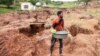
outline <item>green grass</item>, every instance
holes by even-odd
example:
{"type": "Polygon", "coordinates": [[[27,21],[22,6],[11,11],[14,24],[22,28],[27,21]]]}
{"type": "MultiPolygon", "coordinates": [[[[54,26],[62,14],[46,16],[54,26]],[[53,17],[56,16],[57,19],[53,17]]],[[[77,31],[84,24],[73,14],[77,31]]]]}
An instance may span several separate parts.
{"type": "Polygon", "coordinates": [[[19,8],[19,6],[15,6],[15,7],[8,8],[4,5],[0,5],[0,14],[5,13],[6,13],[18,10],[19,8]]]}
{"type": "Polygon", "coordinates": [[[74,4],[76,3],[70,2],[66,2],[60,5],[50,4],[48,4],[49,7],[53,7],[62,8],[71,8],[79,6],[74,4]]]}
{"type": "MultiPolygon", "coordinates": [[[[49,7],[51,7],[64,8],[72,8],[78,6],[74,4],[76,3],[70,2],[66,2],[60,5],[56,5],[51,3],[48,4],[49,7]]],[[[12,8],[8,8],[4,5],[0,5],[0,14],[5,13],[7,13],[21,9],[20,8],[20,6],[13,6],[12,8]]]]}

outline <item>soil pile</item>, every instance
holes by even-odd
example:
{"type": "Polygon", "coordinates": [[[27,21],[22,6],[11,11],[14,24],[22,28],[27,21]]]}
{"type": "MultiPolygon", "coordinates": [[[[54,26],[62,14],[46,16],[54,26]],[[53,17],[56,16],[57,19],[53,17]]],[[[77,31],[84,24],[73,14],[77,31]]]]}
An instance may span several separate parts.
{"type": "MultiPolygon", "coordinates": [[[[50,15],[46,10],[46,12],[42,11],[43,12],[33,12],[35,13],[31,14],[31,18],[28,12],[28,15],[27,12],[23,13],[24,12],[20,13],[20,16],[17,16],[17,14],[19,15],[18,13],[12,14],[14,13],[3,14],[5,15],[0,15],[1,16],[0,19],[0,56],[49,56],[50,54],[50,41],[52,34],[51,34],[49,29],[44,29],[43,26],[45,25],[34,25],[34,22],[39,22],[37,21],[44,22],[41,20],[45,20],[44,21],[51,16],[50,15]],[[14,16],[15,14],[16,16],[14,16]],[[40,16],[37,16],[38,15],[40,16]],[[44,16],[45,15],[47,16],[44,16]]],[[[77,17],[73,16],[78,19],[73,20],[71,19],[65,19],[65,26],[66,30],[68,28],[71,33],[72,36],[69,35],[65,40],[64,38],[63,55],[64,56],[99,56],[100,54],[100,30],[99,25],[100,27],[100,21],[96,19],[80,19],[80,17],[77,17]]],[[[53,56],[59,56],[58,52],[59,50],[59,46],[58,41],[57,41],[54,48],[53,56]]],[[[64,18],[71,18],[70,15],[72,16],[70,12],[69,16],[67,13],[67,16],[64,18]]],[[[66,14],[66,11],[67,10],[63,9],[65,12],[66,14]]]]}

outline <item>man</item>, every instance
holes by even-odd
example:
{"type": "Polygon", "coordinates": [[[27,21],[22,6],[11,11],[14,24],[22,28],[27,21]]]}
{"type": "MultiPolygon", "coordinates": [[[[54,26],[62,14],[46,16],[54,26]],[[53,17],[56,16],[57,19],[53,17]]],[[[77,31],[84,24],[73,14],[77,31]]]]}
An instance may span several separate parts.
{"type": "MultiPolygon", "coordinates": [[[[54,25],[52,25],[55,30],[58,31],[62,31],[64,28],[64,23],[63,16],[63,12],[62,11],[58,11],[57,14],[58,17],[54,19],[53,18],[52,24],[54,25]]],[[[53,37],[52,35],[51,44],[50,51],[52,56],[52,54],[53,48],[55,43],[57,39],[55,37],[54,39],[54,35],[53,37]]],[[[59,39],[59,44],[60,42],[59,48],[59,52],[61,56],[62,54],[63,42],[62,43],[63,39],[59,39]]]]}

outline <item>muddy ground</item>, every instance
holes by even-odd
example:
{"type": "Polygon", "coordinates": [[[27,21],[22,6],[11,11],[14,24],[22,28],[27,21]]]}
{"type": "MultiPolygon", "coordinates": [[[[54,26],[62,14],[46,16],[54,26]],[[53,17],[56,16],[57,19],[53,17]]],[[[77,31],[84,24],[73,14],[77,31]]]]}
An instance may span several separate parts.
{"type": "MultiPolygon", "coordinates": [[[[50,9],[50,8],[45,10],[39,11],[28,12],[24,11],[14,12],[5,14],[1,14],[0,17],[0,56],[49,56],[50,54],[50,50],[49,52],[50,46],[50,42],[51,36],[52,34],[50,32],[51,20],[56,17],[54,11],[59,10],[54,8],[50,9]],[[34,22],[38,22],[41,23],[46,22],[44,28],[44,24],[42,24],[34,25],[34,22]]],[[[65,29],[68,29],[70,31],[71,35],[70,35],[65,39],[64,40],[63,52],[63,56],[100,56],[100,19],[97,18],[100,18],[99,16],[91,15],[87,12],[91,10],[90,9],[89,7],[88,11],[86,11],[82,9],[78,9],[74,8],[76,9],[59,9],[64,11],[65,29]]],[[[54,48],[53,56],[59,56],[59,53],[58,51],[59,45],[57,41],[54,48]]],[[[100,8],[96,8],[95,7],[96,12],[100,12],[100,8]],[[96,10],[97,9],[99,10],[96,10]]],[[[92,9],[94,9],[95,8],[91,8],[92,9]]],[[[92,11],[95,12],[94,10],[92,11]]]]}

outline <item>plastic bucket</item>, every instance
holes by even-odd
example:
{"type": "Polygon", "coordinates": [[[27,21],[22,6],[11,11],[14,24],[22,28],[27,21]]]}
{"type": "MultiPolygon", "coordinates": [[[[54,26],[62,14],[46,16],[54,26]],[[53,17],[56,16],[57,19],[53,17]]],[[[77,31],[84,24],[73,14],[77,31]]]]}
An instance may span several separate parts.
{"type": "Polygon", "coordinates": [[[67,37],[68,36],[68,32],[64,31],[58,31],[54,34],[54,38],[62,39],[67,37]]]}

